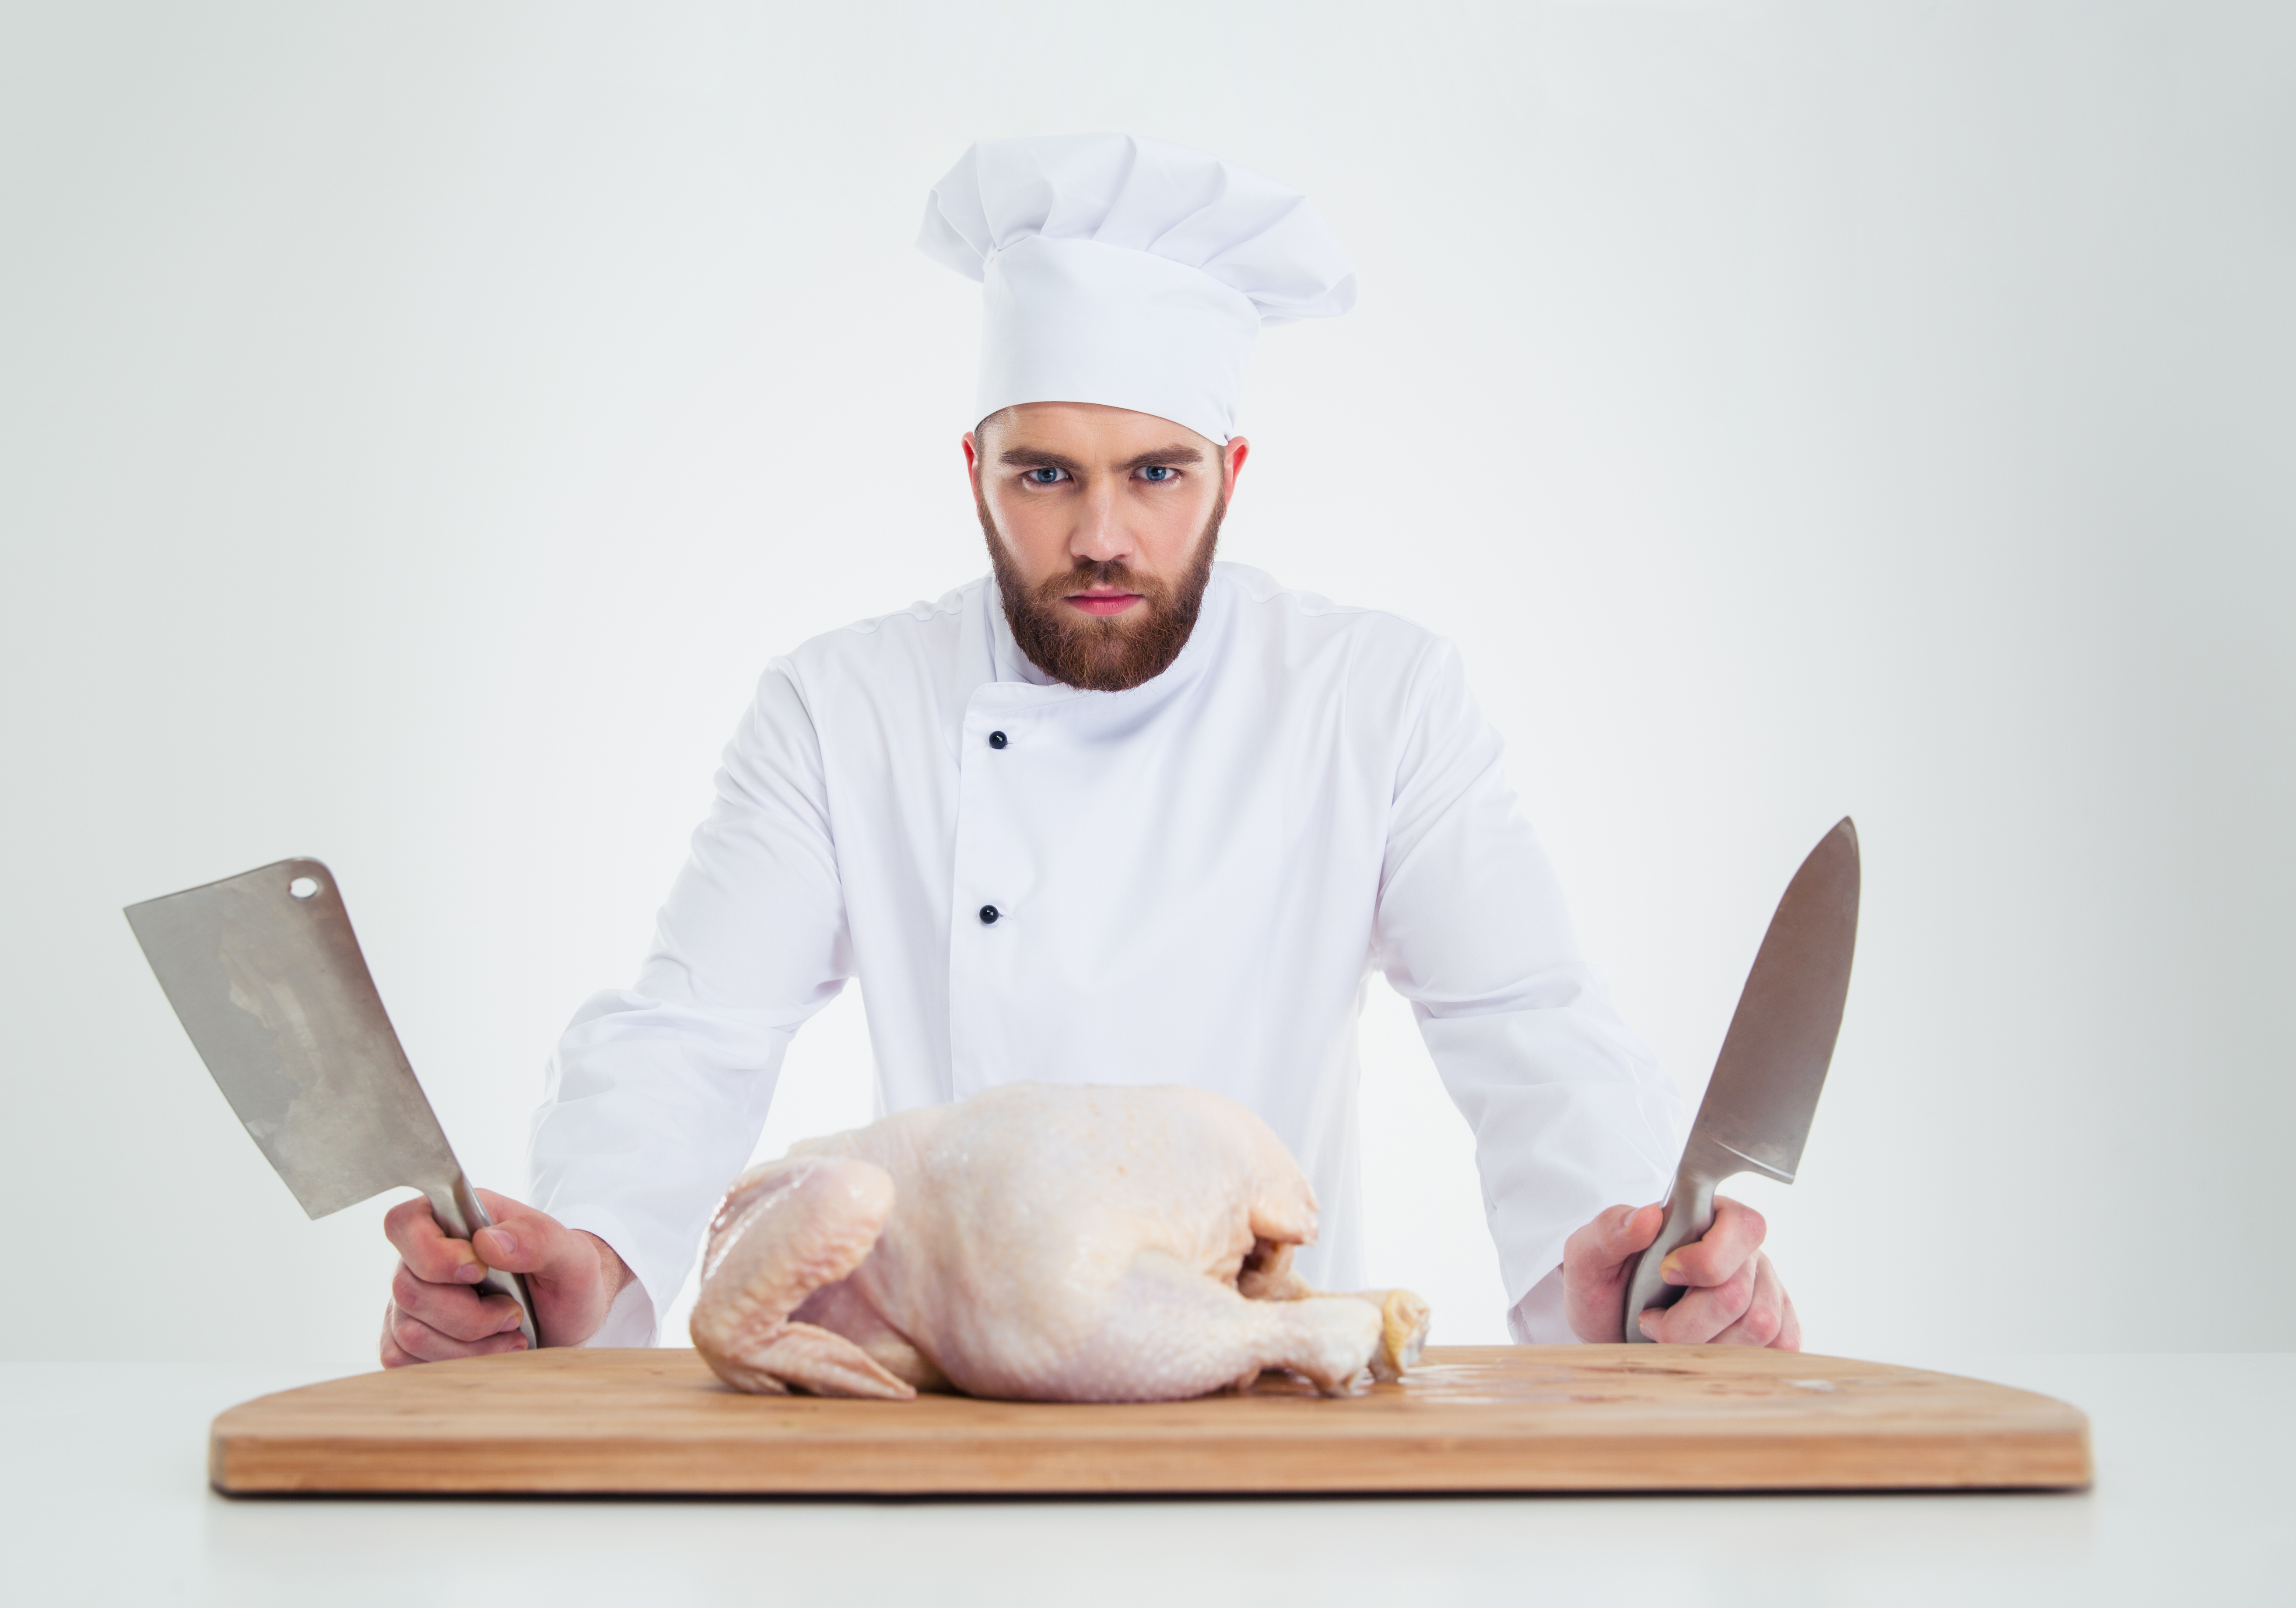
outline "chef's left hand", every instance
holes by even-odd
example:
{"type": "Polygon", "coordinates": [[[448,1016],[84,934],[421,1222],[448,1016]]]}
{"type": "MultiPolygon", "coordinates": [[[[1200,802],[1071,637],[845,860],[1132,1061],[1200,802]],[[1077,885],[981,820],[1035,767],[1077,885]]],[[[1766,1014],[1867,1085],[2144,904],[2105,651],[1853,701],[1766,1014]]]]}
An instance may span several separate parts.
{"type": "MultiPolygon", "coordinates": [[[[1667,1284],[1687,1288],[1676,1304],[1640,1314],[1641,1333],[1660,1342],[1739,1344],[1799,1351],[1802,1336],[1793,1306],[1768,1258],[1759,1251],[1767,1227],[1759,1211],[1726,1197],[1716,1197],[1716,1219],[1701,1239],[1678,1245],[1660,1265],[1667,1284]]],[[[1636,1255],[1655,1242],[1665,1218],[1662,1207],[1611,1207],[1569,1237],[1564,1251],[1565,1312],[1573,1331],[1583,1342],[1615,1342],[1620,1338],[1628,1277],[1636,1255]]]]}

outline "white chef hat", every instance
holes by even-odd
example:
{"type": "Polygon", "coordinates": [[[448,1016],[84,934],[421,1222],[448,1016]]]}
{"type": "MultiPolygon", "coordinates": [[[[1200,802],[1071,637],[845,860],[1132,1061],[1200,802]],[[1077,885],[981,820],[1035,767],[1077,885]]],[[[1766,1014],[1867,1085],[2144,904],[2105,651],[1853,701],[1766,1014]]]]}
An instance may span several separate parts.
{"type": "Polygon", "coordinates": [[[1060,400],[1104,404],[1169,418],[1223,444],[1234,433],[1245,362],[1259,325],[1345,313],[1356,301],[1356,277],[1336,242],[1302,194],[1255,172],[1187,147],[1125,135],[1082,135],[987,141],[972,146],[931,191],[917,246],[935,259],[985,284],[985,312],[977,419],[1018,403],[1060,400]]]}

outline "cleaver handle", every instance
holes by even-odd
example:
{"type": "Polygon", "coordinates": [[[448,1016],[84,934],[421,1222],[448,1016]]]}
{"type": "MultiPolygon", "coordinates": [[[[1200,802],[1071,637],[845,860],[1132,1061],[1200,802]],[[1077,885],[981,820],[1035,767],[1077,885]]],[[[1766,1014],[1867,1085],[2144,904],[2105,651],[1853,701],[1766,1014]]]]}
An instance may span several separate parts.
{"type": "Polygon", "coordinates": [[[1637,1321],[1644,1310],[1670,1307],[1686,1292],[1686,1287],[1665,1284],[1660,1268],[1665,1258],[1676,1248],[1701,1238],[1715,1220],[1715,1192],[1726,1178],[1751,1169],[1744,1158],[1693,1133],[1664,1203],[1667,1212],[1657,1238],[1636,1259],[1630,1271],[1622,1325],[1622,1340],[1629,1343],[1649,1343],[1637,1321]]]}
{"type": "MultiPolygon", "coordinates": [[[[421,1185],[441,1229],[450,1237],[469,1241],[478,1229],[491,1227],[491,1219],[476,1197],[466,1177],[457,1169],[450,1184],[421,1185]]],[[[499,1269],[490,1269],[476,1287],[480,1291],[511,1295],[521,1309],[521,1330],[530,1348],[539,1349],[540,1342],[531,1299],[521,1275],[499,1269]]]]}

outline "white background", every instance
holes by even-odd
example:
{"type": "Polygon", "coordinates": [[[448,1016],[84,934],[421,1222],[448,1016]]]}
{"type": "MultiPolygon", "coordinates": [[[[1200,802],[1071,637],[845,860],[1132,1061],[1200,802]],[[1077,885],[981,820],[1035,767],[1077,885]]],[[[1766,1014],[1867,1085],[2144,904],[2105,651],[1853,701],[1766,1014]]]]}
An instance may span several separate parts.
{"type": "MultiPolygon", "coordinates": [[[[977,291],[909,249],[926,186],[976,137],[1119,127],[1210,148],[1305,188],[1357,263],[1359,310],[1263,339],[1245,408],[1255,448],[1226,550],[1299,586],[1399,611],[1458,640],[1595,956],[1693,1104],[1773,901],[1803,851],[1847,811],[1866,848],[1865,922],[1847,1025],[1798,1185],[1755,1188],[1816,1349],[1892,1358],[1937,1349],[2284,1349],[2296,1303],[2273,1258],[2292,1103],[2292,438],[2296,400],[2296,10],[2274,4],[1040,5],[3,4],[0,12],[0,975],[8,1040],[0,1152],[13,1210],[0,1356],[368,1365],[388,1268],[375,1202],[308,1224],[212,1088],[133,945],[120,906],[300,852],[333,864],[406,1045],[472,1174],[515,1190],[544,1053],[582,996],[630,978],[724,742],[765,660],[820,630],[936,594],[985,568],[955,445],[970,399],[977,291]]],[[[1500,1299],[1467,1146],[1398,1001],[1380,990],[1365,1030],[1373,1272],[1432,1297],[1441,1341],[1496,1337],[1500,1299]]],[[[869,1051],[849,994],[800,1038],[767,1144],[866,1117],[869,1051]]]]}

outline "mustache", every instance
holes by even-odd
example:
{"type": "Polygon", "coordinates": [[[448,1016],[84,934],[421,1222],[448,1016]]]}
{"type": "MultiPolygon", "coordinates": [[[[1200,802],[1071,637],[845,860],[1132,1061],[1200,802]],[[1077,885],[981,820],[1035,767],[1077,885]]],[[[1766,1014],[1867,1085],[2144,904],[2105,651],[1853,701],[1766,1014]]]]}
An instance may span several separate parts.
{"type": "Polygon", "coordinates": [[[1138,575],[1121,559],[1103,561],[1078,560],[1070,571],[1052,576],[1034,587],[1034,596],[1048,603],[1096,587],[1113,588],[1137,594],[1152,603],[1160,603],[1170,592],[1168,584],[1158,578],[1138,575]]]}

